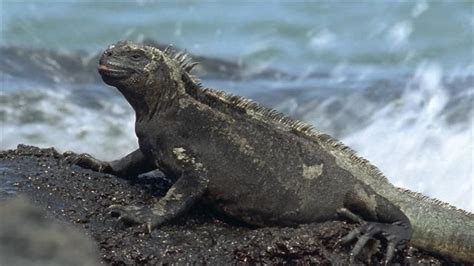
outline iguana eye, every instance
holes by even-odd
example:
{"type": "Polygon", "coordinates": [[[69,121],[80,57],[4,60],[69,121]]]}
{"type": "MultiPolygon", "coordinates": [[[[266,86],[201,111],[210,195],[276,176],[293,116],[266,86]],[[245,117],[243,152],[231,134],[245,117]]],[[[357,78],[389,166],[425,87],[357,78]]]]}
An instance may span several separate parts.
{"type": "Polygon", "coordinates": [[[135,60],[138,60],[142,58],[142,55],[138,53],[135,53],[130,56],[130,57],[135,60]]]}

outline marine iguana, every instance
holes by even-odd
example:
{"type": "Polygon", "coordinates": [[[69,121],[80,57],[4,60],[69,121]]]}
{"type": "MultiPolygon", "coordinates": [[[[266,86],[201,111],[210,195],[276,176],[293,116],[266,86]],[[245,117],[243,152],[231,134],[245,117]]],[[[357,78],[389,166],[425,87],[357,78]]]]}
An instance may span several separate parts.
{"type": "Polygon", "coordinates": [[[423,195],[393,186],[378,169],[339,141],[302,122],[294,120],[278,112],[261,106],[253,101],[217,90],[202,87],[198,79],[190,73],[195,64],[188,60],[185,53],[176,53],[168,49],[163,50],[126,41],[109,46],[100,58],[98,70],[106,84],[116,87],[136,111],[136,133],[140,147],[120,160],[108,162],[98,160],[87,154],[66,153],[67,157],[80,166],[119,176],[131,176],[157,169],[174,178],[174,183],[165,196],[154,206],[111,206],[110,211],[119,214],[120,220],[146,225],[150,231],[181,214],[199,200],[205,200],[227,215],[252,225],[263,226],[269,225],[286,226],[339,219],[342,215],[362,222],[361,226],[344,237],[341,242],[357,241],[351,253],[352,261],[372,237],[386,238],[387,243],[386,262],[390,261],[396,249],[404,247],[410,239],[414,246],[462,261],[474,262],[474,215],[423,195]]]}

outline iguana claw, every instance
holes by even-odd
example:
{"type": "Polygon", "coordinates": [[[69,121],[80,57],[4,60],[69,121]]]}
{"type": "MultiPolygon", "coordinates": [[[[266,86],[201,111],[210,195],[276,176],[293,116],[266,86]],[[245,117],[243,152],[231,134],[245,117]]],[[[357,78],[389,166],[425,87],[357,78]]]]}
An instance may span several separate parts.
{"type": "Polygon", "coordinates": [[[63,153],[66,162],[77,165],[83,168],[90,169],[94,171],[101,172],[106,172],[106,170],[110,167],[108,163],[101,161],[86,153],[78,154],[75,153],[71,151],[67,151],[63,153]]]}
{"type": "Polygon", "coordinates": [[[388,264],[392,259],[396,250],[402,249],[406,246],[407,242],[410,238],[410,234],[407,234],[406,226],[402,223],[397,222],[392,224],[388,224],[375,222],[365,222],[360,228],[356,228],[338,242],[344,244],[351,242],[356,239],[358,239],[352,250],[350,254],[351,258],[350,259],[352,264],[355,258],[366,245],[368,241],[376,236],[380,235],[386,238],[388,243],[387,247],[385,264],[388,264]]]}
{"type": "Polygon", "coordinates": [[[165,221],[161,217],[156,215],[148,208],[135,206],[131,205],[127,206],[117,205],[112,205],[107,208],[109,215],[118,215],[118,220],[127,224],[141,224],[146,225],[147,230],[150,234],[153,229],[160,225],[165,221]]]}

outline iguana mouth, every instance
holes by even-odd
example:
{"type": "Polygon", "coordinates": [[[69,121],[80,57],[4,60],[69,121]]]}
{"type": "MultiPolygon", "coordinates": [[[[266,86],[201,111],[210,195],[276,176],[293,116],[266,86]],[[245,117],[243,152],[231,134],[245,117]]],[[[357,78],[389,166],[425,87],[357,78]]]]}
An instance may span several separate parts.
{"type": "Polygon", "coordinates": [[[119,68],[116,66],[108,64],[99,64],[98,67],[98,72],[103,76],[109,77],[112,78],[124,78],[130,76],[131,72],[130,70],[122,68],[119,68]]]}

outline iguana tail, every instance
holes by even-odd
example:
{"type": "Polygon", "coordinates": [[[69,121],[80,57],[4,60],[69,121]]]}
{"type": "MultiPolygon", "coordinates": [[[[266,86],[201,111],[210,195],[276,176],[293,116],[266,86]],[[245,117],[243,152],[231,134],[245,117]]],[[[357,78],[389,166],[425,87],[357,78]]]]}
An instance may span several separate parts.
{"type": "Polygon", "coordinates": [[[414,230],[411,242],[412,245],[431,252],[441,254],[456,261],[460,261],[474,263],[474,214],[456,208],[448,204],[408,190],[397,188],[398,195],[383,195],[399,207],[409,218],[414,230]]]}

